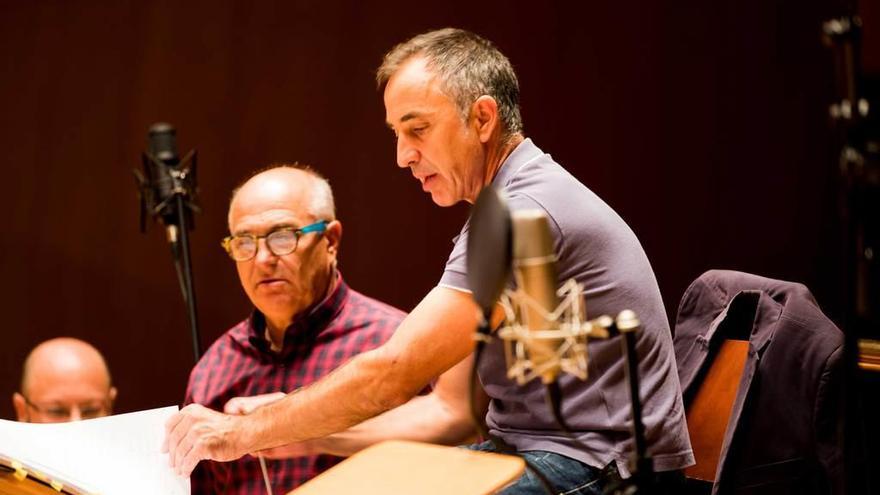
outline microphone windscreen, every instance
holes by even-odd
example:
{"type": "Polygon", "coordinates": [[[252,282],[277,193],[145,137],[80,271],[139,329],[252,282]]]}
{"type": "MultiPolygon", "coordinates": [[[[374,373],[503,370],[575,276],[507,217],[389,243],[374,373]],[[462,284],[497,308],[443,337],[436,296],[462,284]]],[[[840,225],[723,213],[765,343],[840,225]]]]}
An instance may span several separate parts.
{"type": "Polygon", "coordinates": [[[511,223],[510,212],[504,199],[492,186],[483,189],[473,207],[470,218],[470,231],[468,235],[466,260],[468,281],[476,302],[484,314],[490,313],[509,280],[511,260],[511,223]]]}
{"type": "Polygon", "coordinates": [[[167,165],[172,166],[176,166],[179,162],[176,140],[176,131],[174,127],[167,123],[156,123],[150,127],[148,134],[148,147],[149,153],[167,165]]]}

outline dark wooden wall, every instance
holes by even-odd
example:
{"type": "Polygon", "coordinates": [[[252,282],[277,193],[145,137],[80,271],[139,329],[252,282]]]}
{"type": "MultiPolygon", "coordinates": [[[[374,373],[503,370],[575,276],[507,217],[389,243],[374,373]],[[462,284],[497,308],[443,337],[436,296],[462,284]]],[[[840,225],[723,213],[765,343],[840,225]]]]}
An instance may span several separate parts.
{"type": "Polygon", "coordinates": [[[733,268],[807,283],[832,316],[841,312],[833,150],[825,111],[832,93],[831,55],[820,44],[819,25],[831,8],[821,1],[531,2],[452,0],[424,3],[398,1],[148,1],[91,2],[0,0],[0,200],[3,223],[0,238],[0,307],[4,320],[0,350],[0,418],[13,416],[8,397],[17,386],[22,360],[32,345],[52,336],[71,335],[91,341],[106,354],[120,392],[118,410],[128,411],[180,402],[192,360],[185,313],[163,232],[154,226],[145,236],[138,232],[138,209],[133,177],[150,123],[167,120],[177,127],[181,149],[199,148],[202,213],[191,238],[204,346],[246,315],[249,307],[230,262],[220,248],[229,191],[253,169],[280,160],[311,163],[331,179],[344,229],[341,268],[352,287],[408,310],[435,284],[467,208],[438,209],[394,160],[394,145],[371,74],[385,50],[415,33],[450,25],[472,29],[495,41],[511,59],[520,76],[526,133],[620,212],[639,235],[654,266],[671,317],[687,284],[707,268],[733,268]]]}

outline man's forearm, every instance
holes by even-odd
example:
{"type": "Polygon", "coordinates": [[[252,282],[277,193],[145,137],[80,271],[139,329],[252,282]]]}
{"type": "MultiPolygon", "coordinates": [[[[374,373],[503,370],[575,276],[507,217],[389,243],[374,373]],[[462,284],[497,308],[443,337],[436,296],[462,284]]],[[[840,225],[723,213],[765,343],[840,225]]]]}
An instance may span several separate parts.
{"type": "MultiPolygon", "coordinates": [[[[432,392],[427,395],[415,397],[406,403],[342,432],[307,442],[307,450],[342,456],[348,456],[366,447],[384,440],[401,439],[449,445],[456,445],[470,441],[475,437],[476,431],[470,413],[469,381],[473,360],[471,356],[447,371],[439,377],[432,392]]],[[[488,404],[488,399],[478,386],[477,410],[481,412],[481,421],[488,404]]]]}
{"type": "MultiPolygon", "coordinates": [[[[346,457],[378,442],[394,439],[400,439],[449,445],[466,443],[474,438],[476,433],[470,413],[469,381],[473,360],[471,356],[445,372],[438,378],[432,391],[427,395],[417,396],[400,406],[339,433],[261,452],[272,458],[285,458],[321,454],[328,454],[346,457]]],[[[489,400],[478,386],[477,409],[483,418],[489,400]]]]}
{"type": "Polygon", "coordinates": [[[387,356],[386,351],[381,348],[358,356],[313,385],[294,392],[279,401],[258,409],[248,416],[243,433],[245,445],[249,452],[326,436],[344,430],[406,402],[427,384],[429,378],[419,381],[406,376],[397,369],[401,364],[398,360],[387,356]],[[333,404],[332,412],[327,411],[326,404],[333,404]]]}
{"type": "Polygon", "coordinates": [[[265,449],[325,436],[342,431],[401,404],[413,397],[433,379],[463,360],[473,350],[473,341],[469,338],[475,328],[477,311],[470,295],[449,289],[435,288],[406,318],[389,341],[381,347],[358,356],[314,384],[291,394],[280,401],[262,408],[243,418],[253,419],[245,422],[242,441],[248,452],[265,449]]]}
{"type": "Polygon", "coordinates": [[[416,397],[405,404],[339,433],[309,441],[314,451],[338,456],[347,457],[367,447],[385,440],[407,440],[448,445],[456,445],[468,442],[475,437],[475,430],[470,418],[461,416],[439,405],[430,404],[437,401],[436,397],[428,395],[416,397]]]}
{"type": "Polygon", "coordinates": [[[341,431],[405,402],[426,386],[428,382],[465,358],[473,349],[473,341],[470,337],[476,325],[477,310],[470,295],[445,288],[435,288],[407,317],[388,342],[375,350],[359,355],[329,375],[308,387],[244,416],[225,415],[196,405],[189,405],[166,422],[166,437],[163,448],[170,453],[170,462],[179,473],[188,474],[199,460],[206,459],[225,461],[256,451],[325,436],[341,431]]]}

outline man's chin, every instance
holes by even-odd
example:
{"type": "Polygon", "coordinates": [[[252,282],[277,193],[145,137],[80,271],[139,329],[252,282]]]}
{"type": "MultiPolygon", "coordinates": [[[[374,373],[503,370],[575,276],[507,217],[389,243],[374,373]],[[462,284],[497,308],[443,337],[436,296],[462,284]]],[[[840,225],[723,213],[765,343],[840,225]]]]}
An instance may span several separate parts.
{"type": "Polygon", "coordinates": [[[431,194],[432,202],[441,207],[449,207],[454,205],[460,201],[445,194],[432,192],[431,194]]]}

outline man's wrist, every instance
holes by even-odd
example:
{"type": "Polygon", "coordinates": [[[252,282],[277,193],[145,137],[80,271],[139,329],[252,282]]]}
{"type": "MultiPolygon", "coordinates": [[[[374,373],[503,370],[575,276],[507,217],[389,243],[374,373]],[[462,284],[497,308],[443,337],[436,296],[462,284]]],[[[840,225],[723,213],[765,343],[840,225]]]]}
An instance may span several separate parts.
{"type": "Polygon", "coordinates": [[[230,416],[230,432],[232,436],[231,443],[235,452],[238,457],[254,452],[259,449],[259,441],[255,426],[259,419],[253,415],[244,415],[242,416],[230,416]]]}

